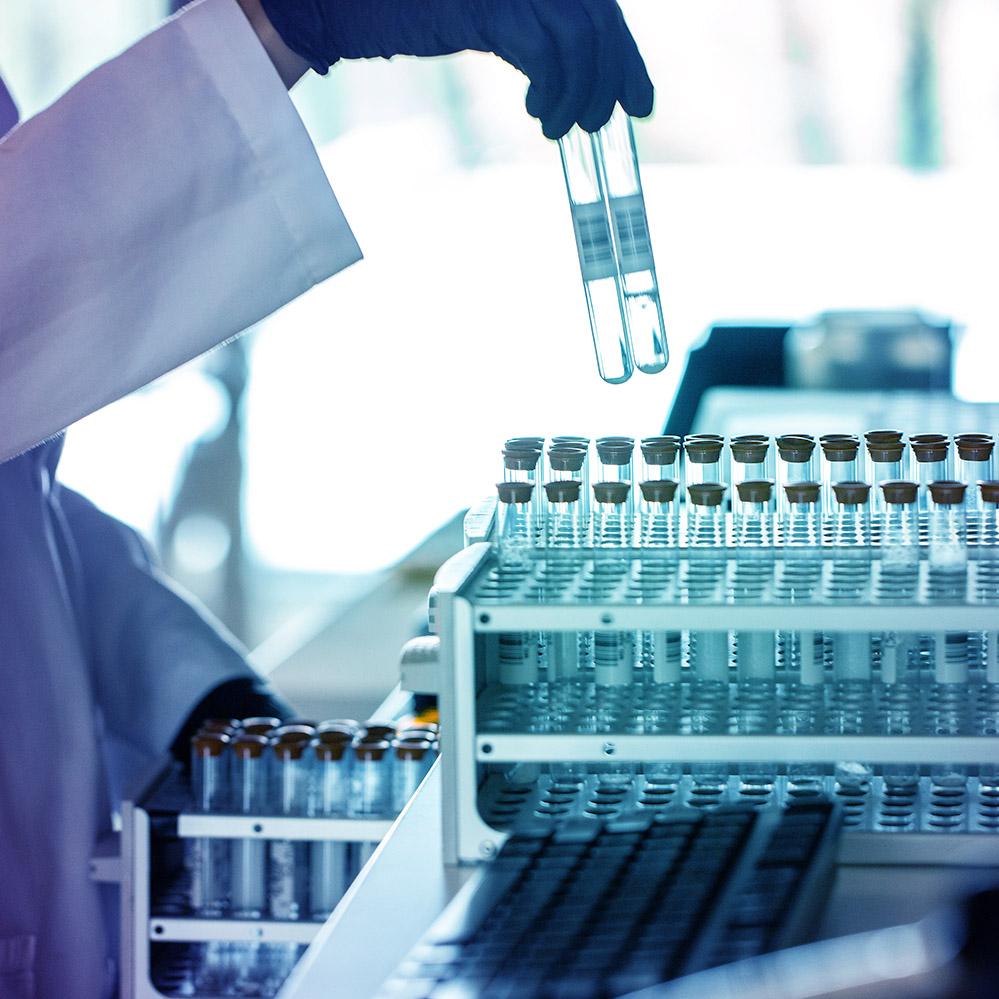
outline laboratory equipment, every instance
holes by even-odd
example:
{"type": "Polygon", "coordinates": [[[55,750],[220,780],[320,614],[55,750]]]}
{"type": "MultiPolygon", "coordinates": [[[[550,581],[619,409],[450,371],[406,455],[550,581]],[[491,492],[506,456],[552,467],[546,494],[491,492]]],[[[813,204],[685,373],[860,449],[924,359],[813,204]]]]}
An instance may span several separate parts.
{"type": "Polygon", "coordinates": [[[993,554],[974,510],[954,504],[947,523],[966,523],[960,588],[939,581],[940,542],[931,543],[932,524],[915,508],[922,486],[899,478],[880,483],[886,509],[872,512],[871,483],[837,476],[835,468],[858,469],[859,445],[897,449],[905,434],[897,431],[824,435],[822,454],[848,457],[818,465],[819,435],[778,434],[778,448],[808,460],[777,463],[783,509],[772,508],[774,489],[766,479],[745,479],[738,507],[726,482],[691,471],[695,465],[720,465],[727,444],[720,434],[693,434],[684,442],[688,460],[681,485],[640,482],[636,523],[625,548],[610,502],[595,501],[589,544],[558,549],[555,585],[551,549],[533,548],[526,562],[511,572],[499,563],[499,543],[474,543],[444,567],[436,579],[435,623],[443,666],[434,689],[454,726],[443,737],[460,759],[444,772],[446,858],[453,863],[490,856],[519,819],[610,815],[630,808],[709,807],[729,801],[780,802],[828,794],[841,804],[847,829],[842,856],[856,862],[999,861],[999,808],[989,792],[999,758],[999,743],[984,734],[996,727],[994,617],[999,600],[993,554]],[[562,635],[579,656],[571,681],[539,669],[529,683],[507,683],[499,636],[542,634],[551,649],[562,635]],[[718,457],[713,463],[689,460],[697,451],[718,457]],[[598,545],[612,523],[613,546],[598,545]],[[635,655],[620,658],[632,637],[635,655]],[[600,660],[601,683],[590,665],[600,660]]]}
{"type": "Polygon", "coordinates": [[[815,454],[816,450],[816,442],[813,436],[802,434],[779,436],[776,441],[778,455],[777,466],[777,505],[779,513],[785,513],[787,504],[786,486],[794,483],[815,481],[818,476],[815,454]]]}
{"type": "Polygon", "coordinates": [[[600,376],[611,384],[626,381],[636,367],[646,373],[657,373],[667,366],[668,353],[654,261],[631,120],[618,106],[604,128],[591,135],[576,126],[558,143],[568,193],[591,330],[600,376]]]}
{"type": "Polygon", "coordinates": [[[429,995],[456,982],[467,999],[496,995],[604,999],[622,996],[690,972],[802,941],[831,886],[838,817],[826,801],[790,805],[773,816],[746,806],[652,818],[650,811],[629,813],[617,819],[575,819],[554,827],[535,824],[516,829],[493,862],[485,865],[436,921],[378,996],[429,995]]]}
{"type": "Polygon", "coordinates": [[[348,814],[351,762],[357,748],[389,735],[400,746],[419,746],[417,766],[425,772],[437,755],[437,725],[397,718],[410,707],[411,698],[399,694],[385,702],[385,711],[362,727],[350,719],[282,724],[275,718],[220,719],[209,728],[231,730],[200,732],[192,741],[191,774],[174,763],[163,764],[122,806],[123,843],[121,868],[122,926],[121,990],[123,999],[157,999],[164,996],[251,996],[265,999],[275,995],[321,924],[333,909],[403,804],[404,781],[390,788],[382,810],[355,817],[348,814]]]}

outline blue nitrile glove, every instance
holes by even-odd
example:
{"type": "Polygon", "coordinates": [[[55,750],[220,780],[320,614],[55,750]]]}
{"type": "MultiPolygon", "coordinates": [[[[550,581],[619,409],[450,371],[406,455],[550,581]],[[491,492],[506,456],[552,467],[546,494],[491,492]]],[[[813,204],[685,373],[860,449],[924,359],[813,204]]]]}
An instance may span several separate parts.
{"type": "Polygon", "coordinates": [[[609,118],[617,101],[628,114],[641,117],[652,111],[653,89],[642,59],[616,0],[262,0],[263,8],[287,46],[307,60],[322,75],[338,59],[389,58],[395,55],[435,56],[470,50],[493,52],[525,74],[530,81],[526,102],[528,113],[540,119],[545,136],[558,139],[577,122],[589,132],[600,128],[609,118]]]}

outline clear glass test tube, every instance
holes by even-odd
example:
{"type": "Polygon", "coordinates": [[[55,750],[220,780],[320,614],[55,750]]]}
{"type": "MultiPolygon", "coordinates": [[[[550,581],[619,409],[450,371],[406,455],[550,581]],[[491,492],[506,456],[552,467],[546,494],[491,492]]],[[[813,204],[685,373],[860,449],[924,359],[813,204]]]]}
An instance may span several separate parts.
{"type": "Polygon", "coordinates": [[[531,497],[531,513],[535,529],[543,523],[544,515],[544,499],[540,486],[543,481],[544,462],[542,450],[528,445],[520,445],[515,447],[505,447],[502,452],[504,464],[504,481],[515,482],[525,482],[535,487],[531,497]]]}
{"type": "MultiPolygon", "coordinates": [[[[598,457],[596,482],[624,482],[630,485],[634,478],[634,439],[625,437],[603,437],[596,442],[597,459],[598,457]]],[[[635,501],[632,491],[629,490],[626,503],[627,514],[633,518],[635,501]]]]}
{"type": "MultiPolygon", "coordinates": [[[[834,494],[838,504],[834,517],[832,543],[838,549],[843,550],[843,560],[833,566],[836,576],[836,595],[843,599],[852,600],[860,597],[869,579],[871,550],[870,507],[870,484],[858,482],[834,483],[834,494]]],[[[866,684],[870,682],[872,665],[869,632],[838,632],[833,634],[833,659],[836,682],[857,682],[866,684]]]]}
{"type": "Polygon", "coordinates": [[[498,498],[496,534],[497,555],[501,568],[509,570],[525,570],[530,568],[532,551],[535,541],[535,528],[532,511],[531,500],[535,488],[534,483],[523,481],[497,483],[498,498]]]}
{"type": "Polygon", "coordinates": [[[689,499],[689,487],[706,483],[721,483],[725,481],[722,455],[724,448],[724,439],[713,436],[688,436],[684,442],[684,481],[689,499]]]}
{"type": "Polygon", "coordinates": [[[785,487],[790,484],[815,481],[818,474],[815,457],[816,442],[813,437],[803,434],[778,436],[776,443],[778,452],[777,471],[778,490],[777,499],[778,516],[782,516],[786,512],[787,498],[785,487]]]}
{"type": "Polygon", "coordinates": [[[436,757],[430,740],[416,738],[396,739],[392,746],[394,758],[393,765],[393,812],[399,812],[407,804],[429,771],[436,757]]]}
{"type": "MultiPolygon", "coordinates": [[[[816,688],[824,682],[824,663],[821,651],[821,635],[811,630],[783,632],[780,637],[783,650],[783,662],[792,682],[804,691],[799,704],[790,707],[782,724],[791,732],[813,731],[820,713],[816,688]]],[[[799,482],[784,486],[788,506],[781,520],[780,542],[787,548],[818,549],[823,541],[821,486],[819,482],[799,482]]],[[[807,602],[815,598],[819,586],[822,567],[821,557],[816,552],[816,558],[782,563],[781,570],[780,591],[784,599],[794,602],[807,602]]],[[[816,776],[808,766],[798,766],[797,775],[811,778],[816,776]]]]}
{"type": "Polygon", "coordinates": [[[631,118],[618,105],[606,125],[594,135],[597,165],[602,172],[612,220],[611,232],[635,366],[644,373],[658,373],[668,364],[668,351],[647,215],[631,118]]]}
{"type": "MultiPolygon", "coordinates": [[[[630,548],[632,539],[632,524],[628,509],[628,499],[631,492],[631,483],[618,481],[606,481],[593,484],[594,498],[592,530],[592,546],[603,551],[617,551],[630,548]]],[[[619,632],[594,632],[593,639],[594,680],[598,686],[621,686],[630,684],[635,663],[635,642],[633,633],[619,632]]],[[[600,556],[594,560],[594,584],[609,597],[628,571],[628,560],[600,556]]]]}
{"type": "MultiPolygon", "coordinates": [[[[351,736],[347,731],[326,729],[311,746],[313,768],[309,812],[313,817],[326,817],[346,816],[350,794],[351,736]]],[[[336,905],[348,886],[348,845],[343,842],[323,840],[309,844],[310,878],[309,909],[313,920],[325,919],[336,905]]]]}
{"type": "MultiPolygon", "coordinates": [[[[879,578],[878,599],[895,603],[907,603],[915,601],[918,595],[920,551],[920,540],[918,507],[919,485],[911,480],[884,481],[880,487],[885,502],[881,517],[879,578]]],[[[918,644],[916,635],[909,633],[886,633],[882,635],[881,678],[885,684],[894,685],[918,678],[918,644]]],[[[910,731],[899,734],[915,734],[910,731]]]]}
{"type": "MultiPolygon", "coordinates": [[[[554,600],[561,598],[576,577],[578,552],[586,540],[586,526],[582,514],[581,482],[566,479],[546,483],[549,506],[546,545],[545,597],[554,600]]],[[[549,681],[576,680],[579,673],[579,633],[575,631],[552,631],[547,636],[547,672],[549,681]]]]}
{"type": "Polygon", "coordinates": [[[958,435],[955,439],[955,446],[957,453],[955,461],[955,479],[967,484],[966,506],[970,509],[978,509],[980,502],[980,491],[977,483],[993,480],[993,455],[995,443],[993,436],[986,434],[969,434],[958,435]]]}
{"type": "MultiPolygon", "coordinates": [[[[678,483],[674,480],[653,480],[640,483],[641,500],[639,514],[638,544],[645,551],[676,548],[680,541],[678,483]]],[[[682,633],[657,630],[645,633],[642,640],[650,660],[653,682],[657,684],[679,683],[682,675],[682,633]]],[[[647,579],[654,583],[662,583],[674,573],[674,567],[664,561],[648,559],[640,563],[641,579],[647,579]]]]}
{"type": "MultiPolygon", "coordinates": [[[[584,525],[588,522],[589,511],[587,450],[582,445],[553,444],[548,453],[548,463],[550,471],[551,481],[575,481],[579,483],[580,489],[579,507],[584,525]]],[[[553,511],[549,498],[547,509],[549,519],[553,511]]]]}
{"type": "Polygon", "coordinates": [[[594,137],[576,126],[558,142],[568,195],[593,344],[600,377],[613,385],[627,381],[633,373],[634,363],[623,292],[611,229],[611,211],[594,137]]]}
{"type": "Polygon", "coordinates": [[[732,439],[729,446],[731,461],[731,478],[735,491],[732,497],[733,514],[739,515],[743,501],[739,486],[745,482],[754,482],[773,481],[774,471],[772,467],[770,439],[762,435],[744,435],[732,439]]]}
{"type": "MultiPolygon", "coordinates": [[[[979,556],[979,597],[993,602],[999,600],[999,480],[979,483],[981,510],[978,534],[979,556]]],[[[993,689],[999,690],[999,672],[999,630],[985,634],[986,683],[993,689]]],[[[986,721],[991,730],[980,734],[999,734],[999,714],[990,711],[986,721]]],[[[999,786],[999,765],[991,764],[986,767],[994,786],[999,786]]]]}
{"type": "MultiPolygon", "coordinates": [[[[308,843],[304,841],[272,840],[269,844],[268,907],[271,918],[278,920],[297,920],[305,917],[308,888],[308,843]]],[[[309,762],[307,752],[310,740],[280,738],[271,742],[271,811],[278,815],[289,816],[307,815],[309,804],[309,762]]]]}
{"type": "Polygon", "coordinates": [[[680,459],[682,451],[682,441],[678,436],[670,435],[668,436],[650,437],[642,439],[640,446],[643,462],[643,481],[680,481],[680,459]]]}
{"type": "MultiPolygon", "coordinates": [[[[928,528],[929,566],[929,597],[944,603],[964,602],[967,598],[968,564],[966,495],[968,488],[964,482],[944,481],[929,484],[931,503],[928,528]]],[[[933,634],[934,680],[928,706],[931,734],[953,736],[967,734],[969,721],[968,685],[969,673],[967,632],[938,631],[933,634]]],[[[944,787],[963,786],[967,777],[967,768],[949,763],[931,766],[930,776],[934,785],[944,787]]]]}
{"type": "Polygon", "coordinates": [[[859,440],[855,435],[829,434],[820,438],[822,456],[821,471],[822,494],[821,501],[823,514],[832,515],[836,508],[836,502],[832,487],[834,483],[860,481],[861,477],[861,462],[859,458],[859,440]]]}
{"type": "MultiPolygon", "coordinates": [[[[244,815],[264,815],[268,810],[267,736],[246,733],[237,737],[231,744],[233,803],[234,811],[244,815]]],[[[263,840],[246,838],[232,841],[231,858],[231,902],[233,913],[237,918],[261,919],[267,905],[266,856],[266,844],[263,840]]]]}
{"type": "Polygon", "coordinates": [[[872,483],[872,505],[875,515],[881,514],[886,506],[882,485],[887,482],[901,481],[906,445],[903,440],[889,442],[868,441],[867,445],[869,476],[872,483]]]}
{"type": "Polygon", "coordinates": [[[950,461],[950,442],[948,437],[942,434],[929,433],[912,436],[909,441],[911,455],[910,466],[912,478],[919,484],[920,488],[917,504],[920,511],[929,510],[930,500],[928,487],[930,482],[949,480],[951,476],[950,461]]]}
{"type": "Polygon", "coordinates": [[[355,744],[352,774],[352,784],[349,811],[354,817],[374,817],[390,815],[392,803],[392,760],[390,743],[384,740],[355,744]]]}
{"type": "MultiPolygon", "coordinates": [[[[223,811],[228,805],[230,755],[227,750],[231,740],[225,733],[202,733],[191,739],[191,764],[192,786],[195,810],[204,813],[223,811]]],[[[205,838],[189,840],[185,845],[187,853],[186,863],[190,874],[190,906],[199,916],[220,917],[226,906],[226,889],[227,843],[223,840],[205,838]]]]}

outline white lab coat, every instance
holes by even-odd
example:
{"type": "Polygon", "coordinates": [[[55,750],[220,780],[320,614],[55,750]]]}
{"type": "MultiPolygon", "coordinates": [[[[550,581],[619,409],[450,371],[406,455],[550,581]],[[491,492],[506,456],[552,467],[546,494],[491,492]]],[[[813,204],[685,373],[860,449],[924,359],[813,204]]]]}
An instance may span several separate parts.
{"type": "MultiPolygon", "coordinates": [[[[52,107],[14,129],[0,144],[0,460],[19,454],[84,415],[227,339],[361,256],[308,137],[267,57],[234,0],[202,0],[81,81],[52,107]]],[[[88,877],[88,858],[110,823],[111,779],[164,752],[187,712],[219,682],[249,673],[239,654],[160,579],[135,537],[53,479],[60,444],[56,441],[0,465],[0,999],[104,999],[113,987],[113,927],[107,926],[108,906],[88,877]]]]}

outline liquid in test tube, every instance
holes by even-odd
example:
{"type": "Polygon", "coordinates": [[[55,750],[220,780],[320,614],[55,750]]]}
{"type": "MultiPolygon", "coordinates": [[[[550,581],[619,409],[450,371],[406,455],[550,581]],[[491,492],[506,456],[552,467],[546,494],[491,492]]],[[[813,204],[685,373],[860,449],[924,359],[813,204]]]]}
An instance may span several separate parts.
{"type": "Polygon", "coordinates": [[[618,107],[604,128],[592,136],[575,127],[560,142],[560,152],[570,202],[594,345],[601,377],[612,383],[627,381],[636,365],[644,373],[656,373],[666,367],[668,356],[658,285],[631,119],[618,107]]]}
{"type": "MultiPolygon", "coordinates": [[[[224,810],[227,804],[229,781],[229,737],[222,733],[205,733],[194,736],[191,741],[191,765],[194,806],[198,812],[211,813],[224,810]]],[[[191,876],[190,906],[197,915],[218,918],[226,907],[225,871],[227,864],[227,844],[223,840],[211,838],[197,838],[187,842],[187,865],[191,876]]]]}
{"type": "MultiPolygon", "coordinates": [[[[310,797],[310,815],[317,817],[334,817],[347,815],[350,788],[351,734],[337,729],[325,729],[310,748],[313,755],[312,786],[310,797]]],[[[324,920],[332,911],[347,888],[348,866],[348,843],[323,839],[309,844],[310,868],[310,885],[309,904],[311,916],[314,920],[324,920]]]]}
{"type": "MultiPolygon", "coordinates": [[[[278,920],[299,920],[306,914],[308,886],[308,842],[293,840],[275,840],[269,842],[269,870],[268,901],[271,918],[278,920]]],[[[279,815],[292,816],[307,814],[309,782],[308,741],[297,740],[272,742],[272,811],[279,815]]]]}
{"type": "MultiPolygon", "coordinates": [[[[247,815],[262,815],[267,812],[268,803],[267,758],[268,739],[264,735],[240,734],[231,744],[232,766],[233,806],[237,813],[247,815]]],[[[238,918],[260,919],[266,907],[266,843],[262,840],[245,838],[232,841],[231,858],[231,899],[233,914],[238,918]]]]}

